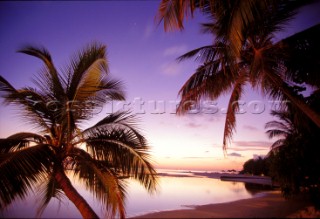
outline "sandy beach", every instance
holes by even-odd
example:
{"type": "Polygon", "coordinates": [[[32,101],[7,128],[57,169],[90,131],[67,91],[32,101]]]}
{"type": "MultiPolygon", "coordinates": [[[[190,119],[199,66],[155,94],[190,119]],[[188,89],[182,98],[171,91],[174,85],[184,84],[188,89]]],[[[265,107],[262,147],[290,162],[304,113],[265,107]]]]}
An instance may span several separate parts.
{"type": "Polygon", "coordinates": [[[281,195],[280,191],[273,191],[269,192],[261,193],[258,197],[225,203],[196,206],[192,209],[182,210],[164,211],[152,213],[136,217],[137,218],[266,218],[270,218],[275,217],[279,218],[288,217],[295,217],[296,213],[300,210],[304,209],[311,204],[299,199],[285,200],[281,195]]]}

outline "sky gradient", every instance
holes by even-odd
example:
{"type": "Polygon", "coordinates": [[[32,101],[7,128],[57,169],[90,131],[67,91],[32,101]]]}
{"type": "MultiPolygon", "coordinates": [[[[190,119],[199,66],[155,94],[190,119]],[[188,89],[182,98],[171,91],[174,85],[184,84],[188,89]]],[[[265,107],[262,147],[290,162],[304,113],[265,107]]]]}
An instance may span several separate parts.
{"type": "MultiPolygon", "coordinates": [[[[160,1],[81,1],[7,2],[1,1],[0,6],[0,26],[1,30],[0,41],[0,74],[17,88],[24,86],[33,86],[31,79],[42,67],[42,63],[36,58],[15,52],[26,44],[45,46],[50,51],[57,69],[62,68],[69,62],[71,56],[91,42],[98,42],[107,45],[107,49],[109,66],[112,77],[124,81],[127,99],[125,103],[114,103],[106,105],[97,116],[82,127],[85,127],[97,121],[111,112],[120,109],[130,109],[140,117],[140,126],[151,145],[153,158],[159,168],[203,170],[240,169],[244,161],[258,155],[265,155],[273,141],[267,138],[264,128],[265,123],[273,119],[269,114],[272,104],[268,98],[264,98],[257,92],[252,90],[248,87],[242,100],[244,104],[242,113],[237,115],[237,131],[225,157],[222,148],[222,141],[225,116],[224,109],[227,105],[228,95],[220,98],[210,107],[209,103],[203,103],[203,107],[199,110],[184,116],[174,115],[175,103],[179,100],[178,91],[197,66],[197,62],[187,61],[178,64],[174,59],[188,51],[212,43],[212,37],[201,33],[199,23],[205,20],[200,14],[196,14],[194,19],[189,19],[186,23],[184,32],[164,32],[162,24],[158,26],[154,20],[160,1]],[[254,108],[257,103],[258,108],[254,108]]],[[[20,131],[32,131],[32,127],[24,124],[17,116],[18,109],[1,105],[0,112],[0,137],[3,138],[20,131]]],[[[318,14],[320,3],[303,9],[296,19],[289,24],[287,31],[277,34],[276,39],[281,39],[320,22],[320,18],[318,14]]]]}

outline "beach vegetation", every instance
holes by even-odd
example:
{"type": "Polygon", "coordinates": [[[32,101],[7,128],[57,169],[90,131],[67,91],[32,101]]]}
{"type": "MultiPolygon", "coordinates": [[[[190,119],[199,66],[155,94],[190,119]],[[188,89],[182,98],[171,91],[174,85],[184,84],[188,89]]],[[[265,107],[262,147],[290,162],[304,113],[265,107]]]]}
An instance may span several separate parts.
{"type": "Polygon", "coordinates": [[[269,171],[267,161],[265,158],[259,156],[258,158],[254,159],[250,159],[246,161],[243,165],[243,169],[238,173],[242,174],[246,174],[255,175],[259,176],[259,175],[263,176],[267,176],[269,175],[269,171]]]}
{"type": "MultiPolygon", "coordinates": [[[[320,150],[318,146],[317,140],[319,136],[320,129],[293,105],[288,104],[287,108],[271,112],[277,119],[266,123],[267,133],[270,138],[276,138],[266,159],[269,167],[269,174],[279,185],[284,196],[289,197],[301,193],[306,193],[317,208],[320,208],[320,171],[318,167],[320,166],[320,160],[319,156],[320,150]]],[[[320,99],[319,92],[305,98],[307,103],[318,112],[320,112],[320,107],[319,103],[320,99]]]]}

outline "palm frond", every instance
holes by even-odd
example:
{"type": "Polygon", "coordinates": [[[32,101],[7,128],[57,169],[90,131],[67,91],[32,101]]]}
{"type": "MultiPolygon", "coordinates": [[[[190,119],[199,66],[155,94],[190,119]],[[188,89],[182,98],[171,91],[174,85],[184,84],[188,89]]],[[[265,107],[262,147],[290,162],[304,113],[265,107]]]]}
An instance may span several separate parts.
{"type": "Polygon", "coordinates": [[[117,173],[110,169],[106,162],[103,162],[92,159],[91,156],[84,151],[80,149],[74,149],[77,156],[75,160],[75,165],[74,169],[75,173],[79,178],[85,182],[87,189],[94,193],[95,197],[99,200],[103,202],[107,210],[111,210],[111,215],[113,218],[118,211],[120,216],[122,218],[126,217],[125,216],[125,210],[124,206],[125,194],[125,186],[124,181],[119,178],[117,173]]]}
{"type": "MultiPolygon", "coordinates": [[[[255,0],[247,0],[245,1],[235,1],[235,4],[231,10],[229,22],[227,25],[231,25],[230,26],[226,28],[230,31],[228,32],[227,33],[226,38],[230,40],[231,44],[230,47],[233,52],[234,52],[236,57],[239,57],[241,48],[244,41],[243,30],[248,25],[250,21],[256,19],[255,9],[257,1],[255,0]]],[[[220,38],[221,37],[225,36],[225,33],[218,33],[220,38]]]]}
{"type": "Polygon", "coordinates": [[[319,59],[320,60],[318,48],[320,47],[319,42],[320,28],[320,24],[319,24],[295,34],[294,35],[280,41],[281,42],[276,43],[274,47],[279,47],[286,51],[287,56],[285,57],[284,61],[287,68],[287,76],[295,82],[300,83],[304,82],[312,86],[320,88],[320,78],[318,72],[320,65],[319,59]]]}
{"type": "Polygon", "coordinates": [[[250,81],[253,85],[254,88],[255,86],[259,87],[263,95],[268,95],[274,99],[283,101],[288,100],[288,99],[282,90],[286,87],[288,87],[288,84],[283,79],[281,69],[279,73],[276,67],[274,61],[277,61],[273,58],[269,59],[268,57],[262,55],[258,57],[254,57],[255,61],[253,61],[258,63],[256,68],[254,67],[251,68],[250,79],[250,81]]]}
{"type": "Polygon", "coordinates": [[[214,24],[214,19],[211,19],[213,20],[207,23],[202,23],[201,26],[201,32],[205,34],[207,33],[210,34],[215,35],[219,29],[219,27],[215,22],[214,24]]]}
{"type": "Polygon", "coordinates": [[[40,217],[44,210],[47,206],[52,198],[56,198],[60,201],[61,201],[64,195],[63,191],[61,189],[55,179],[54,174],[55,173],[51,174],[49,172],[49,178],[45,184],[40,185],[40,187],[37,192],[41,199],[40,202],[39,206],[37,210],[37,217],[40,217]]]}
{"type": "Polygon", "coordinates": [[[104,129],[100,128],[91,133],[87,137],[86,143],[90,153],[92,154],[95,159],[102,160],[107,160],[112,167],[116,170],[121,172],[124,176],[128,176],[138,180],[149,192],[155,191],[156,187],[156,172],[153,168],[149,160],[148,147],[145,142],[141,142],[141,136],[129,129],[117,128],[109,129],[104,129]]]}
{"type": "Polygon", "coordinates": [[[216,41],[212,47],[208,46],[197,49],[185,54],[178,59],[183,60],[189,58],[198,54],[199,55],[195,58],[205,62],[197,68],[195,72],[188,80],[179,91],[179,95],[181,96],[181,102],[178,108],[178,113],[182,113],[187,112],[194,103],[198,104],[201,98],[217,99],[221,94],[228,92],[231,89],[232,85],[238,76],[240,69],[241,71],[242,62],[236,63],[230,54],[230,50],[228,45],[221,41],[216,41]]]}
{"type": "Polygon", "coordinates": [[[193,57],[195,57],[195,61],[198,61],[203,63],[204,64],[212,62],[215,62],[220,64],[220,68],[222,68],[222,66],[229,66],[235,73],[236,69],[236,66],[239,64],[235,62],[231,53],[230,52],[230,47],[228,43],[224,41],[216,40],[215,41],[213,45],[204,46],[193,50],[192,50],[177,58],[177,61],[184,61],[185,59],[189,59],[193,57]]]}
{"type": "Polygon", "coordinates": [[[247,79],[247,78],[246,74],[241,74],[238,79],[237,79],[233,85],[233,88],[229,101],[226,114],[226,118],[224,130],[223,141],[223,150],[226,151],[228,143],[232,140],[232,136],[234,131],[235,131],[236,125],[236,115],[235,115],[239,110],[239,101],[243,92],[243,88],[247,79]]]}
{"type": "MultiPolygon", "coordinates": [[[[286,122],[275,121],[271,121],[267,123],[266,123],[265,127],[266,129],[270,128],[274,128],[284,130],[288,130],[291,128],[289,127],[291,122],[289,124],[286,120],[289,118],[286,118],[285,121],[286,122]]],[[[278,117],[282,120],[283,117],[278,117]]]]}
{"type": "Polygon", "coordinates": [[[273,151],[284,145],[284,144],[286,140],[284,139],[278,139],[278,140],[274,142],[271,146],[271,151],[273,151]]]}
{"type": "Polygon", "coordinates": [[[180,114],[186,113],[194,104],[199,104],[200,100],[205,98],[214,99],[218,98],[222,94],[226,93],[232,88],[232,84],[234,81],[234,76],[228,66],[221,65],[220,61],[221,60],[217,61],[206,63],[196,69],[196,71],[187,81],[182,87],[179,92],[179,94],[181,97],[181,101],[178,107],[177,112],[180,114]]]}
{"type": "Polygon", "coordinates": [[[120,124],[125,126],[129,126],[133,127],[136,126],[137,122],[137,118],[132,114],[130,114],[130,111],[119,111],[109,115],[97,123],[93,126],[94,128],[104,126],[102,125],[115,124],[120,124]]]}
{"type": "Polygon", "coordinates": [[[95,98],[98,100],[103,103],[110,100],[118,100],[120,101],[125,99],[125,95],[123,87],[123,82],[122,82],[118,80],[113,80],[106,77],[104,77],[104,78],[101,82],[98,93],[98,94],[101,93],[105,96],[100,96],[100,99],[98,99],[99,96],[95,98]]]}
{"type": "Polygon", "coordinates": [[[269,95],[275,98],[277,98],[283,100],[287,100],[283,102],[284,104],[288,100],[294,104],[294,106],[302,112],[315,124],[319,127],[320,127],[320,116],[318,112],[317,112],[309,106],[308,106],[302,96],[295,93],[290,86],[289,86],[284,82],[281,83],[281,79],[278,75],[273,72],[269,71],[266,71],[266,73],[267,77],[265,81],[269,80],[268,85],[269,83],[270,88],[268,91],[269,95]]]}
{"type": "Polygon", "coordinates": [[[106,68],[106,60],[102,58],[96,60],[92,63],[91,64],[88,69],[86,69],[79,82],[75,95],[74,95],[72,100],[77,101],[85,101],[89,99],[89,97],[93,96],[99,89],[100,83],[101,85],[102,76],[101,72],[103,68],[106,68]]]}
{"type": "Polygon", "coordinates": [[[99,86],[102,78],[107,75],[108,71],[108,64],[106,60],[106,47],[102,45],[96,44],[92,44],[82,50],[83,51],[78,52],[72,60],[67,73],[67,82],[68,80],[67,89],[67,95],[69,100],[83,100],[90,95],[90,90],[93,94],[96,92],[97,86],[99,86]]]}
{"type": "Polygon", "coordinates": [[[266,1],[253,0],[243,1],[239,0],[239,1],[226,2],[216,3],[221,6],[216,7],[213,13],[210,12],[214,18],[213,21],[215,25],[211,26],[211,31],[215,33],[218,39],[224,39],[230,42],[230,47],[235,57],[240,57],[242,48],[248,36],[256,35],[260,35],[260,36],[273,34],[278,31],[282,30],[285,26],[293,17],[296,13],[297,9],[302,6],[311,2],[309,1],[304,2],[300,1],[286,1],[264,0],[266,1]]]}
{"type": "Polygon", "coordinates": [[[50,169],[53,158],[52,152],[47,144],[40,144],[35,146],[26,148],[21,150],[9,153],[4,154],[0,154],[0,176],[1,174],[0,183],[1,184],[0,191],[0,208],[2,209],[5,207],[18,197],[23,198],[26,196],[29,190],[32,190],[34,184],[42,181],[46,179],[47,174],[50,169]]]}
{"type": "Polygon", "coordinates": [[[84,134],[92,132],[101,128],[107,129],[110,128],[110,129],[117,128],[122,128],[123,130],[127,129],[133,132],[139,140],[141,145],[146,145],[146,140],[143,135],[141,135],[138,128],[137,127],[137,122],[138,122],[137,118],[128,111],[119,111],[109,115],[103,119],[101,120],[93,126],[87,129],[82,132],[84,134]]]}
{"type": "Polygon", "coordinates": [[[89,119],[95,114],[95,110],[97,109],[101,109],[106,102],[113,100],[124,100],[124,93],[122,87],[122,82],[115,80],[111,80],[107,79],[109,80],[102,80],[100,85],[97,88],[96,94],[94,96],[90,97],[85,101],[71,101],[74,103],[70,106],[71,110],[76,122],[89,119]]]}
{"type": "Polygon", "coordinates": [[[50,54],[47,49],[39,47],[39,48],[32,46],[26,46],[21,49],[17,51],[19,52],[33,56],[38,58],[42,60],[44,63],[47,69],[48,74],[43,77],[47,80],[45,81],[50,81],[50,86],[46,89],[50,89],[50,90],[56,99],[60,101],[64,95],[65,93],[63,86],[65,85],[63,80],[62,79],[59,75],[54,65],[50,54]]]}
{"type": "Polygon", "coordinates": [[[12,152],[23,149],[26,147],[31,146],[29,145],[33,143],[36,144],[40,144],[45,142],[46,140],[43,136],[33,133],[24,132],[20,132],[10,136],[4,139],[0,139],[0,154],[4,154],[7,153],[12,152]]]}
{"type": "Polygon", "coordinates": [[[267,133],[269,138],[271,139],[275,137],[286,137],[289,133],[287,131],[278,129],[273,129],[271,130],[267,130],[266,133],[267,133]]]}
{"type": "Polygon", "coordinates": [[[36,120],[36,124],[43,129],[48,132],[50,132],[50,126],[52,123],[52,112],[46,107],[47,101],[45,97],[44,97],[33,89],[29,88],[16,89],[7,81],[0,75],[0,91],[4,99],[4,103],[9,104],[17,105],[18,107],[22,107],[23,111],[21,112],[27,119],[31,120],[34,125],[36,120]]]}
{"type": "Polygon", "coordinates": [[[193,50],[188,52],[177,58],[177,61],[181,62],[182,61],[195,57],[195,61],[203,62],[207,62],[213,60],[214,60],[216,54],[217,54],[219,47],[217,46],[207,45],[209,46],[204,46],[193,50]]]}
{"type": "MultiPolygon", "coordinates": [[[[61,112],[61,120],[66,121],[70,120],[70,124],[78,123],[82,120],[88,119],[92,117],[94,109],[101,107],[108,101],[113,100],[124,100],[124,94],[121,81],[109,79],[108,64],[106,58],[106,47],[97,43],[93,43],[77,54],[71,61],[71,63],[66,73],[67,81],[67,95],[68,103],[63,104],[61,112]]],[[[75,130],[75,126],[70,127],[71,130],[75,130]]]]}
{"type": "Polygon", "coordinates": [[[162,0],[159,7],[158,12],[158,14],[155,19],[159,23],[164,22],[164,27],[165,31],[177,29],[183,29],[183,21],[185,16],[187,17],[191,11],[191,15],[193,15],[193,12],[195,8],[194,1],[190,0],[181,1],[177,0],[162,0]]]}

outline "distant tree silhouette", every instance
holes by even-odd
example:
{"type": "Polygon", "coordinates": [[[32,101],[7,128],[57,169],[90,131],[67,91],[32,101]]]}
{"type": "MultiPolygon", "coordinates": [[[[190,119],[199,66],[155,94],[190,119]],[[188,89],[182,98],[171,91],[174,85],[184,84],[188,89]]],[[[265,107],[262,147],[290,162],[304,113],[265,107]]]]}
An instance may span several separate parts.
{"type": "Polygon", "coordinates": [[[246,174],[261,175],[265,175],[265,176],[269,175],[269,173],[268,164],[266,159],[261,157],[256,158],[258,159],[250,159],[243,164],[243,169],[239,172],[242,174],[246,174]]]}

